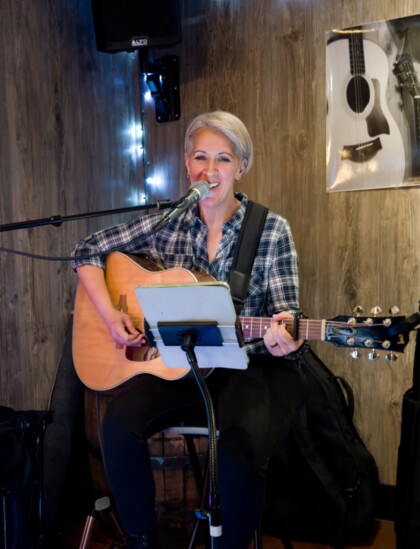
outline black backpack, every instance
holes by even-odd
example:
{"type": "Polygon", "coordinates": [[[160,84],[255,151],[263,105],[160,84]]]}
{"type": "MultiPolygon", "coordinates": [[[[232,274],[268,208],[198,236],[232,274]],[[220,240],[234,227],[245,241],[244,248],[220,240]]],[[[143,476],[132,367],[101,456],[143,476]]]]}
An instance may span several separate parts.
{"type": "Polygon", "coordinates": [[[358,434],[353,422],[353,393],[351,387],[343,378],[335,376],[310,349],[297,360],[302,380],[307,392],[307,399],[287,440],[282,444],[270,465],[267,479],[266,506],[263,529],[266,533],[286,539],[296,539],[329,544],[338,547],[360,540],[372,533],[379,485],[378,469],[374,459],[358,434]]]}
{"type": "MultiPolygon", "coordinates": [[[[263,522],[263,531],[281,538],[286,547],[292,547],[291,538],[329,544],[339,547],[350,541],[356,541],[368,535],[373,527],[379,483],[378,469],[374,459],[358,434],[353,422],[354,398],[352,389],[345,379],[335,376],[310,348],[296,361],[307,395],[307,399],[289,436],[270,463],[266,486],[266,505],[263,522]]],[[[249,200],[237,247],[229,281],[232,296],[238,315],[244,303],[253,262],[268,209],[249,200]]]]}
{"type": "Polygon", "coordinates": [[[16,411],[8,407],[0,406],[0,492],[1,496],[0,507],[2,519],[0,526],[0,538],[3,542],[3,546],[12,549],[27,549],[31,547],[39,546],[43,538],[42,511],[42,440],[47,424],[51,423],[53,413],[49,411],[16,411]]]}

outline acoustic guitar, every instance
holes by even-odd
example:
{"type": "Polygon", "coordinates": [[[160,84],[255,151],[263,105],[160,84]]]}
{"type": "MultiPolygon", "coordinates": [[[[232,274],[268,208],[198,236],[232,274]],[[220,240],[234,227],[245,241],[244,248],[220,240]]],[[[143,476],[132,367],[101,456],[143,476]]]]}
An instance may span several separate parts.
{"type": "Polygon", "coordinates": [[[379,188],[396,186],[402,184],[405,172],[405,152],[401,132],[388,106],[387,91],[390,72],[387,56],[381,47],[373,41],[366,39],[361,29],[355,29],[343,38],[328,43],[326,58],[327,92],[327,186],[328,190],[346,190],[379,188]]]}
{"type": "MultiPolygon", "coordinates": [[[[190,369],[167,367],[154,347],[145,346],[140,348],[119,345],[115,343],[83,287],[80,283],[76,293],[73,330],[73,358],[77,375],[87,387],[99,391],[109,390],[140,374],[151,374],[167,380],[177,380],[189,374],[190,369]]],[[[404,335],[391,335],[389,330],[392,325],[404,319],[404,317],[377,318],[339,316],[331,320],[320,320],[298,319],[297,327],[292,319],[285,322],[286,329],[292,334],[297,330],[298,339],[323,340],[346,348],[385,349],[390,352],[402,352],[408,341],[404,335]]],[[[115,307],[128,313],[137,327],[144,332],[144,315],[135,295],[135,288],[142,285],[169,284],[185,284],[198,283],[211,277],[181,268],[162,270],[146,259],[141,259],[115,252],[108,255],[106,262],[106,283],[115,307]]],[[[271,318],[240,316],[240,322],[245,339],[261,339],[271,323],[271,318]]]]}

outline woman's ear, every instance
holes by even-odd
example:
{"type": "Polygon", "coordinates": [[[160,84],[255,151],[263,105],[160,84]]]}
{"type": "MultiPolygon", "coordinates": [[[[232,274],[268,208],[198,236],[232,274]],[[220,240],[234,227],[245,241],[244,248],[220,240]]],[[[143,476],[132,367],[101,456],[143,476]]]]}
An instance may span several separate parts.
{"type": "Polygon", "coordinates": [[[184,156],[184,160],[187,171],[188,177],[189,175],[189,158],[187,153],[185,153],[184,156]]]}
{"type": "Polygon", "coordinates": [[[247,164],[247,160],[245,159],[244,159],[241,161],[241,165],[236,175],[236,178],[239,182],[239,180],[245,172],[247,164]]]}

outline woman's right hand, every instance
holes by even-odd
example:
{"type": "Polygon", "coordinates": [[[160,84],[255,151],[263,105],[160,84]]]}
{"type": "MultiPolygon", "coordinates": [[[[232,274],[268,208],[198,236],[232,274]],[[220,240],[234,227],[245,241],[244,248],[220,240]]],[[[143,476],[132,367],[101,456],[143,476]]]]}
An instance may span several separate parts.
{"type": "Polygon", "coordinates": [[[80,282],[83,286],[101,318],[105,323],[112,338],[119,344],[139,347],[147,343],[145,336],[135,326],[132,320],[128,314],[115,308],[113,304],[105,282],[104,271],[98,267],[89,265],[85,265],[78,268],[77,272],[80,282]]]}
{"type": "Polygon", "coordinates": [[[128,314],[117,310],[118,309],[114,309],[109,312],[104,320],[107,326],[109,332],[114,341],[122,345],[140,347],[147,344],[147,341],[143,333],[138,330],[134,325],[132,320],[128,314]]]}

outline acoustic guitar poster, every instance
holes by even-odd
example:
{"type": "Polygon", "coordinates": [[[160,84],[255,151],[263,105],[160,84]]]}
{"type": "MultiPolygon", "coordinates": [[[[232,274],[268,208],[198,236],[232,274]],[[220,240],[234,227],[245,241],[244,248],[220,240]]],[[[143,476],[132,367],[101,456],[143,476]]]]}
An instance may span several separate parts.
{"type": "Polygon", "coordinates": [[[328,32],[326,41],[327,141],[327,192],[392,188],[420,185],[420,15],[378,22],[345,29],[336,29],[328,32]]]}

